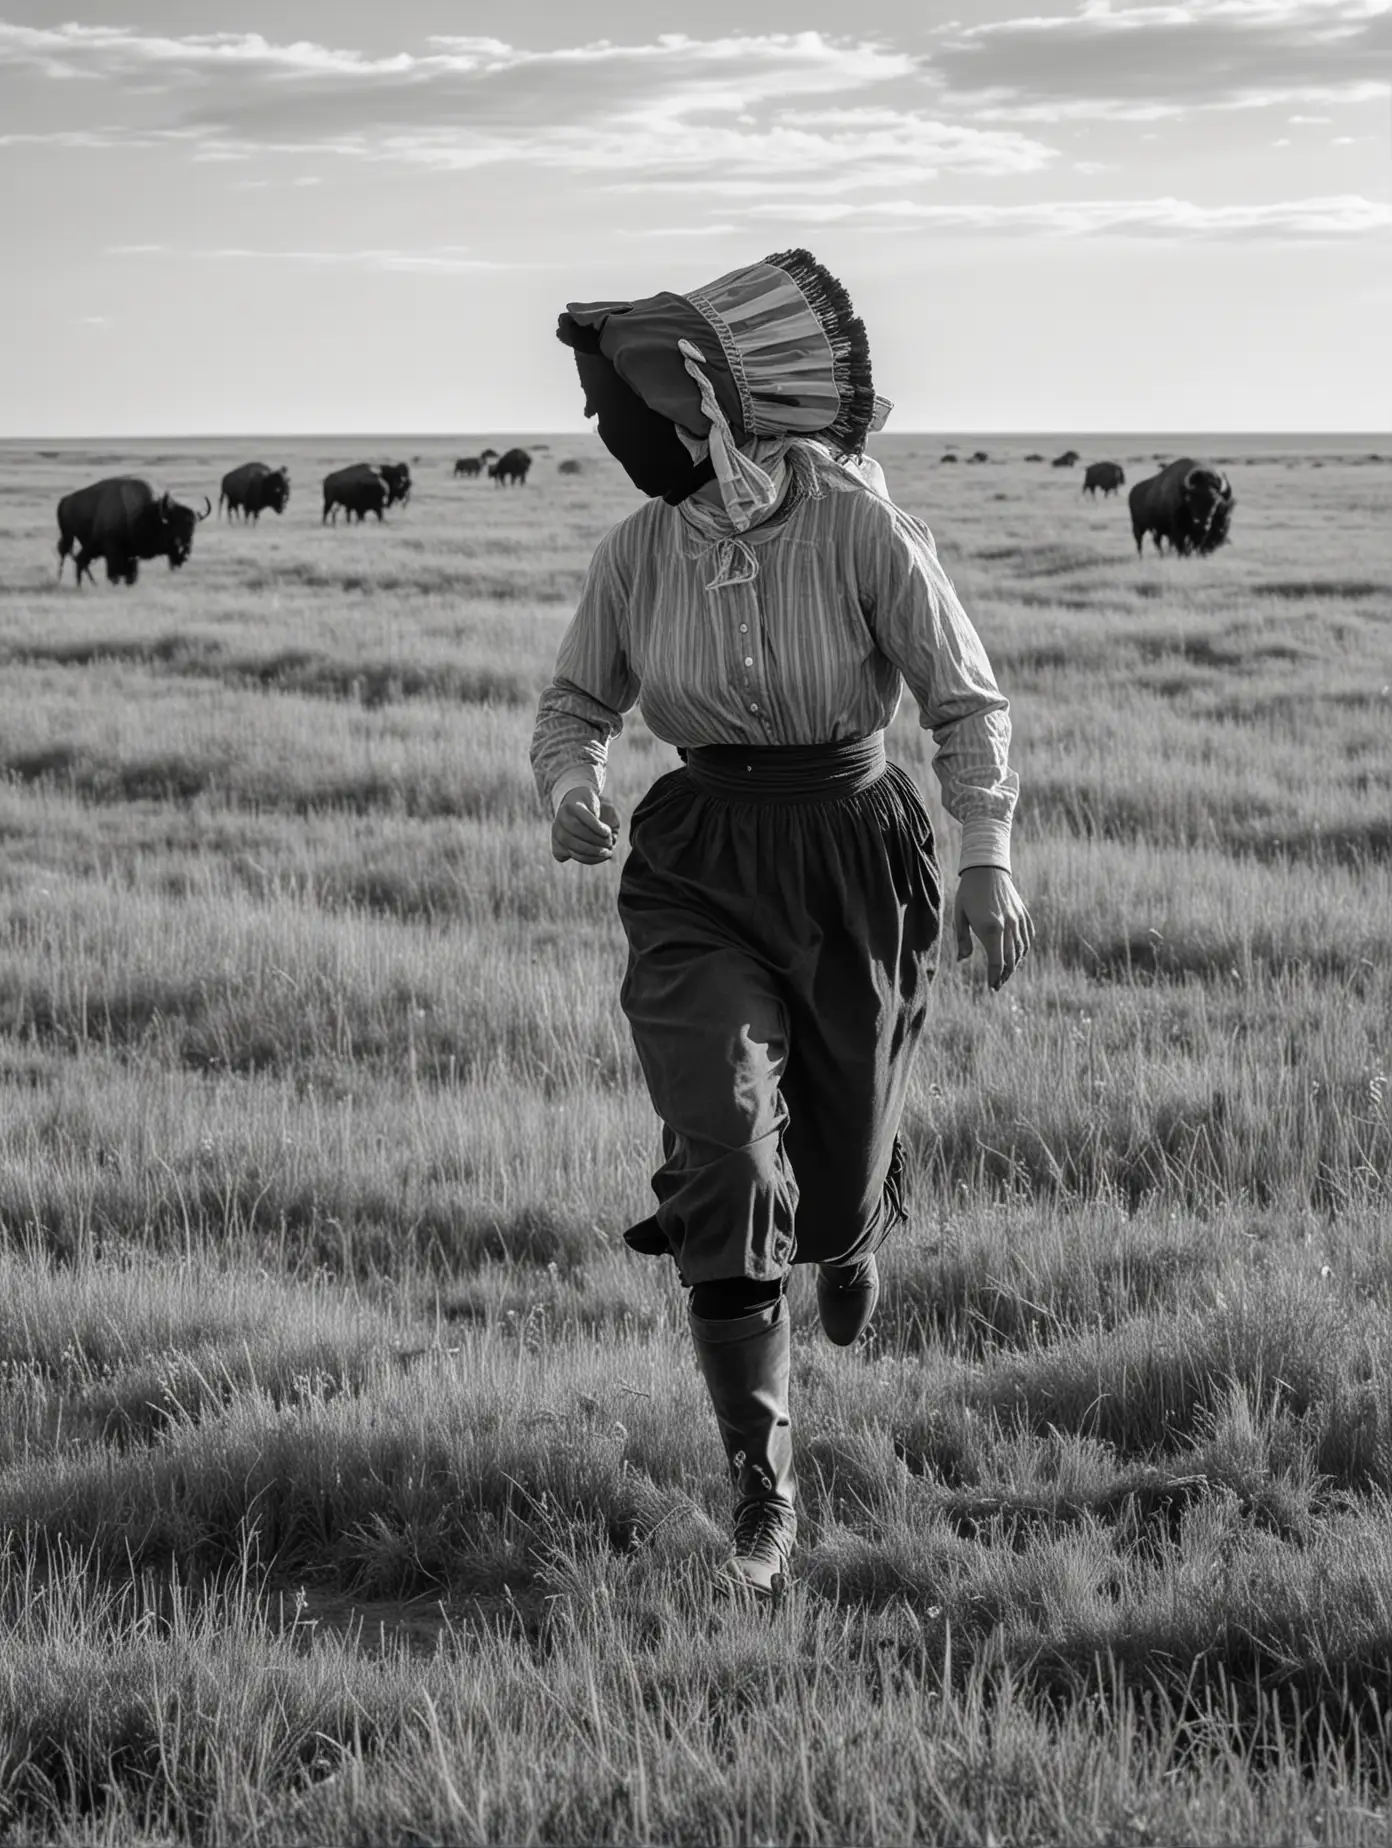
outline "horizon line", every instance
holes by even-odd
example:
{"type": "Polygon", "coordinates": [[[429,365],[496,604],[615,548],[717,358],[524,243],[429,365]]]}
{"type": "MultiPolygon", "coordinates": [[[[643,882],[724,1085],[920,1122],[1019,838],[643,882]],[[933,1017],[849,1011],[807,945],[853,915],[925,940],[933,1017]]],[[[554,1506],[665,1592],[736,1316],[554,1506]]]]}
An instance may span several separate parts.
{"type": "MultiPolygon", "coordinates": [[[[285,431],[237,430],[160,431],[139,433],[101,431],[67,435],[38,433],[0,434],[0,444],[60,444],[181,442],[269,440],[282,442],[347,439],[452,442],[495,434],[487,430],[455,431],[357,428],[285,431]]],[[[970,430],[972,437],[1015,437],[1028,440],[1058,437],[1229,436],[1353,438],[1380,437],[1392,442],[1392,429],[1377,427],[1291,427],[1233,426],[1214,428],[1145,426],[1087,429],[975,426],[959,424],[951,427],[970,430]]],[[[588,437],[598,441],[596,432],[547,429],[517,432],[512,440],[520,442],[588,437]]],[[[943,429],[911,428],[875,433],[892,441],[907,437],[928,437],[950,444],[968,439],[953,438],[943,429]]]]}

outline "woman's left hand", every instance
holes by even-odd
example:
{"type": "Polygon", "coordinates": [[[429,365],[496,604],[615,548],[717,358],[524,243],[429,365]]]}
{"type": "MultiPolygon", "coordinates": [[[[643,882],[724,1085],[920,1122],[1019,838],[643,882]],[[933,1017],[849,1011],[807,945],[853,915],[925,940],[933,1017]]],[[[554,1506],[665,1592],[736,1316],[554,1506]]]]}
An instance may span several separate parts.
{"type": "Polygon", "coordinates": [[[995,992],[1008,980],[1033,945],[1034,929],[1030,914],[1007,871],[991,866],[965,868],[960,874],[954,904],[954,923],[958,962],[971,958],[973,932],[987,953],[988,986],[995,992]]]}

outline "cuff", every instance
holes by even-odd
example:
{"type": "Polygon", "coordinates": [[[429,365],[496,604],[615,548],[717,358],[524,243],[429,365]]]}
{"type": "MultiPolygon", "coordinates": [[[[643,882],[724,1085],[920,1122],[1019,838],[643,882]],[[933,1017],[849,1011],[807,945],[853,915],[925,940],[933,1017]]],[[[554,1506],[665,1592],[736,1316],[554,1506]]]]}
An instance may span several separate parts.
{"type": "Polygon", "coordinates": [[[554,817],[565,795],[575,788],[585,786],[599,794],[601,787],[593,766],[583,763],[577,763],[563,771],[552,784],[550,795],[551,811],[554,817]]]}
{"type": "Polygon", "coordinates": [[[1009,822],[982,817],[963,821],[959,859],[959,872],[975,866],[991,866],[1011,872],[1010,842],[1011,827],[1009,822]]]}

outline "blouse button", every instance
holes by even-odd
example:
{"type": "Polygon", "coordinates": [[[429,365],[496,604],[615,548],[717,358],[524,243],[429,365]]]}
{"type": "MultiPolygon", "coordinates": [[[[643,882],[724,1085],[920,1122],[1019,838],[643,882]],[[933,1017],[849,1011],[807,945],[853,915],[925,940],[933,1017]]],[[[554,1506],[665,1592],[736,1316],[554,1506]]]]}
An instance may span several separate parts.
{"type": "Polygon", "coordinates": [[[739,631],[742,635],[748,632],[748,625],[742,622],[739,626],[739,631]]]}
{"type": "Polygon", "coordinates": [[[746,657],[744,663],[745,667],[751,667],[754,663],[752,657],[746,657]]]}
{"type": "Polygon", "coordinates": [[[751,702],[749,710],[753,713],[757,713],[759,709],[757,702],[751,702]]]}

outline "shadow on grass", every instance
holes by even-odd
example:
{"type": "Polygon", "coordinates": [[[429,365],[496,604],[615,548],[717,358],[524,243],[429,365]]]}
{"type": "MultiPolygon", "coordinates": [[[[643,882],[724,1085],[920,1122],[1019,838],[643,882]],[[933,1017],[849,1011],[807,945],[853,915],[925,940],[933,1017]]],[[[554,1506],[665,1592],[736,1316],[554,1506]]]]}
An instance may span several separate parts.
{"type": "Polygon", "coordinates": [[[16,663],[83,667],[108,662],[147,667],[181,676],[240,686],[254,686],[349,702],[370,709],[421,698],[464,703],[528,704],[537,696],[540,678],[487,665],[421,664],[392,661],[345,661],[311,649],[287,647],[264,653],[234,652],[214,638],[173,633],[157,638],[100,638],[20,645],[0,657],[16,663]]]}
{"type": "Polygon", "coordinates": [[[485,782],[467,788],[367,770],[302,782],[259,783],[249,767],[173,753],[139,758],[109,758],[80,746],[54,745],[0,759],[0,773],[27,784],[49,784],[96,806],[138,802],[190,802],[207,796],[269,812],[299,815],[340,812],[359,816],[387,811],[415,819],[467,818],[533,813],[533,800],[520,772],[511,775],[504,766],[485,782]]]}
{"type": "MultiPolygon", "coordinates": [[[[33,1246],[62,1263],[90,1262],[131,1250],[133,1226],[139,1226],[138,1248],[174,1256],[195,1248],[241,1254],[293,1278],[321,1274],[368,1284],[408,1276],[454,1284],[494,1264],[533,1274],[529,1299],[536,1304],[536,1273],[552,1272],[559,1282],[576,1282],[595,1255],[597,1235],[590,1217],[530,1205],[508,1210],[470,1199],[462,1188],[414,1197],[361,1184],[325,1185],[321,1176],[294,1181],[245,1163],[233,1177],[206,1172],[170,1173],[168,1187],[154,1198],[112,1176],[108,1186],[77,1202],[60,1184],[45,1196],[0,1179],[0,1235],[12,1246],[33,1246]]],[[[471,1319],[470,1292],[461,1290],[447,1301],[458,1301],[459,1319],[471,1319]]]]}

